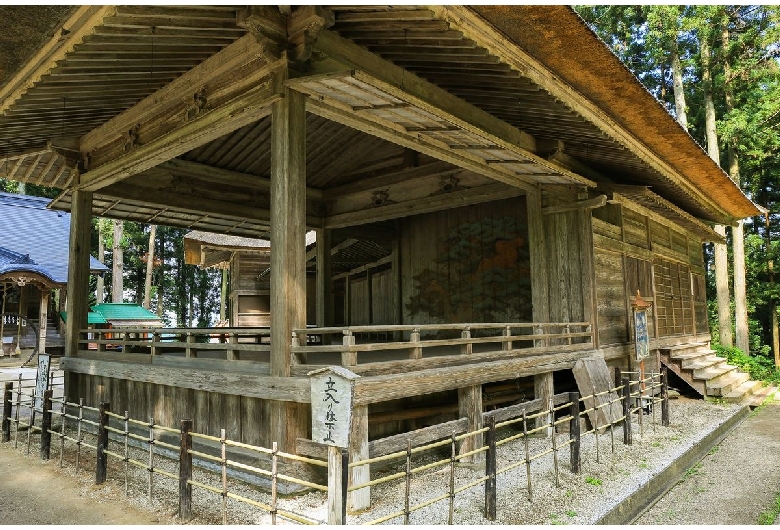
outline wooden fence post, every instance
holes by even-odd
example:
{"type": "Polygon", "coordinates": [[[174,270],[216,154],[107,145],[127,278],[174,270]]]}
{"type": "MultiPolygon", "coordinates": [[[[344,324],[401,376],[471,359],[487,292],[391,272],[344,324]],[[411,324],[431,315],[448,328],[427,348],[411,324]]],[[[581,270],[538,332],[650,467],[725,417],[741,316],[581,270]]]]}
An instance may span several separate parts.
{"type": "Polygon", "coordinates": [[[622,394],[623,400],[622,400],[624,420],[623,422],[624,440],[624,444],[628,445],[632,445],[632,434],[630,414],[631,414],[631,401],[630,380],[627,378],[623,378],[621,382],[623,387],[622,394]]]}
{"type": "Polygon", "coordinates": [[[192,437],[191,432],[193,425],[193,420],[189,419],[181,420],[181,426],[179,468],[179,518],[188,522],[192,517],[192,457],[192,437]]]}
{"type": "Polygon", "coordinates": [[[581,443],[580,422],[580,418],[579,393],[573,392],[568,394],[571,402],[570,415],[571,415],[570,426],[570,437],[571,441],[570,464],[572,473],[580,473],[581,467],[580,447],[581,443]]]}
{"type": "Polygon", "coordinates": [[[44,392],[43,401],[42,422],[40,444],[40,454],[41,460],[49,460],[50,456],[51,436],[52,410],[52,402],[53,390],[49,389],[44,392]]]}
{"type": "Polygon", "coordinates": [[[667,427],[670,425],[669,410],[668,383],[668,371],[667,366],[663,365],[661,368],[661,416],[662,426],[667,427]]]}
{"type": "Polygon", "coordinates": [[[95,484],[101,484],[105,482],[107,470],[107,456],[105,452],[108,442],[108,432],[107,428],[109,420],[108,413],[110,410],[110,404],[107,402],[101,402],[99,408],[99,421],[97,447],[96,470],[96,475],[95,484]]]}
{"type": "Polygon", "coordinates": [[[3,399],[3,408],[2,431],[2,442],[10,442],[10,431],[13,395],[13,382],[5,382],[5,389],[3,399]]]}
{"type": "Polygon", "coordinates": [[[348,457],[341,448],[334,446],[328,446],[327,452],[328,464],[327,524],[332,525],[342,525],[345,523],[346,497],[343,490],[343,486],[348,482],[348,472],[345,474],[343,463],[348,457]]]}
{"type": "Polygon", "coordinates": [[[491,415],[486,418],[485,422],[488,429],[486,433],[486,443],[487,447],[486,460],[486,468],[485,470],[487,479],[485,482],[485,518],[491,521],[496,521],[497,486],[496,482],[497,462],[497,454],[495,430],[495,416],[491,415]]]}

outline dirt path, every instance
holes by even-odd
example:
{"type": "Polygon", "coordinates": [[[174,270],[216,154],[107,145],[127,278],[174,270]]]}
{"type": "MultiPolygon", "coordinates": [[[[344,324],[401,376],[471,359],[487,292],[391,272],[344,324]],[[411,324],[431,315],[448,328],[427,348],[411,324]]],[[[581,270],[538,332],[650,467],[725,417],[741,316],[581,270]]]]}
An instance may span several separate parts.
{"type": "Polygon", "coordinates": [[[128,524],[138,525],[173,524],[173,520],[168,517],[142,511],[129,505],[112,490],[90,484],[82,472],[82,479],[75,478],[68,470],[59,470],[56,462],[43,463],[33,455],[28,457],[13,448],[13,443],[0,445],[0,512],[2,525],[31,525],[52,524],[63,525],[86,524],[111,525],[128,524]]]}
{"type": "Polygon", "coordinates": [[[728,437],[697,465],[690,469],[679,483],[653,507],[635,522],[638,524],[700,524],[756,525],[761,513],[771,508],[780,489],[780,403],[772,402],[751,415],[728,437]]]}

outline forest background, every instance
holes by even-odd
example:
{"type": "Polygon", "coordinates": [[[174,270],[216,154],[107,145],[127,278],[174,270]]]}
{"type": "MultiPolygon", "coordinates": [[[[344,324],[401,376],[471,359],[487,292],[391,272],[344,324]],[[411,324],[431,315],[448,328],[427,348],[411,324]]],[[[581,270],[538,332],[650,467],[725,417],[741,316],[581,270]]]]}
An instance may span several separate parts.
{"type": "MultiPolygon", "coordinates": [[[[710,326],[714,344],[733,355],[739,355],[732,345],[753,356],[751,363],[766,366],[777,378],[777,372],[768,368],[780,364],[777,311],[780,298],[780,269],[773,271],[780,247],[780,6],[731,5],[647,5],[595,6],[575,6],[575,10],[666,109],[718,163],[755,203],[766,209],[766,216],[747,219],[737,227],[716,227],[727,239],[727,245],[706,244],[703,249],[707,278],[710,326]]],[[[106,248],[105,254],[96,256],[112,269],[105,277],[104,300],[141,303],[161,315],[168,325],[206,327],[215,323],[220,301],[220,271],[202,269],[184,263],[183,236],[187,230],[94,218],[92,249],[106,248]],[[153,260],[148,260],[151,241],[153,260]]],[[[58,190],[6,181],[0,178],[0,190],[54,198],[58,190]]]]}

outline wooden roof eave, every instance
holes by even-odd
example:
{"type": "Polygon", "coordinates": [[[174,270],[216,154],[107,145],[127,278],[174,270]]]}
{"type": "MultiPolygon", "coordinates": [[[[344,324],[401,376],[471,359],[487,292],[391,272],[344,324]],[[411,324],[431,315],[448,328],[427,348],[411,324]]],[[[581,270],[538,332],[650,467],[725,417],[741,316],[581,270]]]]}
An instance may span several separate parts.
{"type": "Polygon", "coordinates": [[[621,144],[635,153],[655,170],[713,214],[713,220],[726,224],[760,213],[757,207],[669,114],[572,9],[566,6],[539,6],[529,5],[497,6],[478,5],[474,6],[429,6],[439,18],[449,21],[469,38],[494,53],[621,144]]]}
{"type": "Polygon", "coordinates": [[[716,232],[708,225],[643,186],[616,186],[609,186],[611,197],[608,202],[622,205],[639,213],[664,224],[674,223],[696,235],[704,242],[726,243],[725,238],[716,232]]]}

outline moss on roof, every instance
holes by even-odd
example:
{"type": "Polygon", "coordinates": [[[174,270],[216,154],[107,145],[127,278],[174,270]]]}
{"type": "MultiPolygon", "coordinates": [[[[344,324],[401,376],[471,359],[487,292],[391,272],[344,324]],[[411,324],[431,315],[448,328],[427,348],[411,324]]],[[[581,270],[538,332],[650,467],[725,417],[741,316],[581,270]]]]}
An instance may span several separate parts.
{"type": "Polygon", "coordinates": [[[66,5],[39,5],[35,6],[15,5],[0,5],[0,85],[4,84],[22,65],[27,60],[31,53],[38,49],[40,45],[51,37],[74,7],[66,5]]]}

